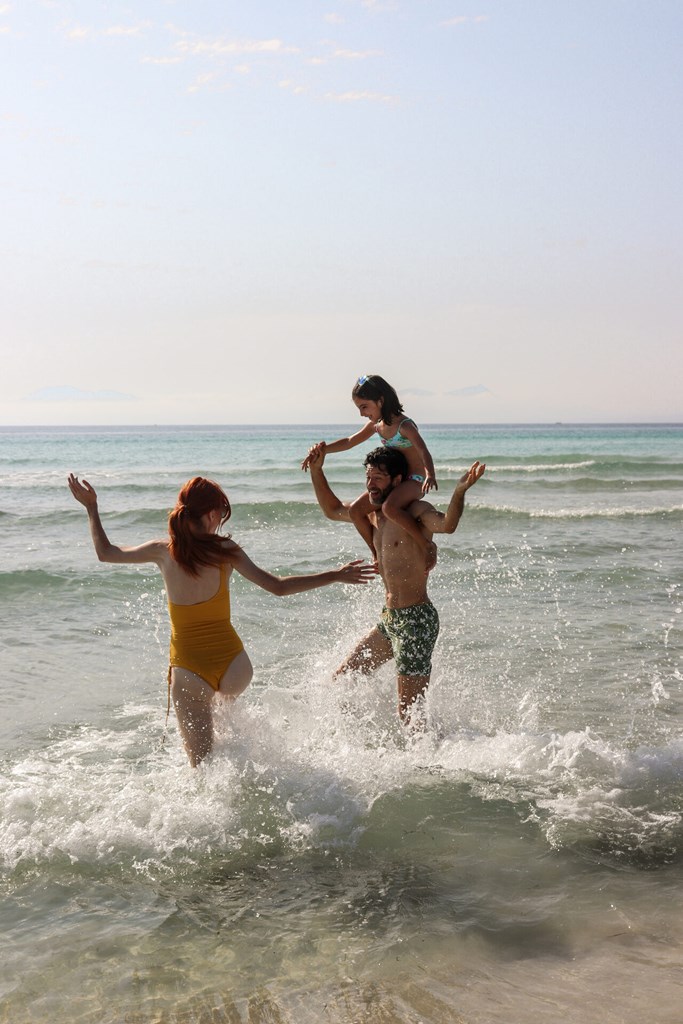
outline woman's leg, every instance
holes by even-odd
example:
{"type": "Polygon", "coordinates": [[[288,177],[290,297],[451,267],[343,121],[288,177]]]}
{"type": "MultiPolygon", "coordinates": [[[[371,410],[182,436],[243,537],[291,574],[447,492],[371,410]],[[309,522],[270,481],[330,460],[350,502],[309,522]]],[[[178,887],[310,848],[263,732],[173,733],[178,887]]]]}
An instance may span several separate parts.
{"type": "Polygon", "coordinates": [[[225,699],[233,700],[243,692],[252,680],[253,670],[249,657],[244,650],[235,657],[226,670],[216,691],[202,678],[186,669],[173,667],[171,671],[171,694],[184,746],[193,767],[197,766],[211,751],[213,744],[213,708],[216,692],[225,699]]]}
{"type": "Polygon", "coordinates": [[[224,698],[233,700],[245,690],[253,678],[253,667],[246,651],[242,650],[231,662],[220,680],[218,692],[224,698]]]}
{"type": "Polygon", "coordinates": [[[196,767],[211,751],[213,743],[213,731],[212,710],[214,691],[210,685],[200,677],[186,669],[173,667],[171,671],[171,694],[183,743],[192,767],[196,767]]]}

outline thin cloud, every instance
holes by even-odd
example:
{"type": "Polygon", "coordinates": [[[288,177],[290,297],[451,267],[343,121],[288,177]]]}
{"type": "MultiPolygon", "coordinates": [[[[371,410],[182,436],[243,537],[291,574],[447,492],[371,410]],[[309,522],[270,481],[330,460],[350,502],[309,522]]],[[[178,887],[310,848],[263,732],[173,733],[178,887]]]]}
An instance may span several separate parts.
{"type": "Polygon", "coordinates": [[[344,49],[338,49],[333,52],[332,56],[336,58],[351,60],[360,60],[383,55],[383,51],[379,50],[374,50],[356,51],[344,49]]]}
{"type": "Polygon", "coordinates": [[[183,63],[185,59],[184,57],[180,56],[154,57],[146,56],[141,58],[141,63],[163,66],[164,65],[169,65],[183,63]]]}
{"type": "Polygon", "coordinates": [[[51,386],[40,389],[24,397],[23,401],[34,402],[75,402],[88,401],[103,402],[138,401],[137,397],[133,395],[109,390],[89,391],[67,385],[65,386],[51,386]]]}
{"type": "Polygon", "coordinates": [[[392,0],[361,0],[361,6],[369,10],[378,12],[393,11],[398,8],[398,4],[392,0]]]}
{"type": "Polygon", "coordinates": [[[360,102],[367,102],[394,103],[398,102],[398,97],[386,94],[368,91],[355,91],[351,90],[343,93],[327,93],[324,97],[328,100],[341,103],[360,102]]]}
{"type": "Polygon", "coordinates": [[[190,93],[195,93],[203,90],[217,92],[227,91],[233,87],[231,82],[226,81],[222,72],[208,72],[198,76],[192,84],[186,89],[190,93]]]}
{"type": "Polygon", "coordinates": [[[453,398],[469,398],[484,394],[492,394],[492,392],[486,387],[482,385],[476,385],[445,392],[446,397],[453,398]]]}
{"type": "MultiPolygon", "coordinates": [[[[200,39],[172,24],[168,24],[164,27],[175,38],[170,55],[156,57],[148,55],[142,58],[142,62],[155,65],[178,64],[194,58],[217,59],[231,57],[269,55],[284,55],[301,54],[300,49],[277,38],[265,39],[233,39],[226,37],[217,37],[200,39]]],[[[207,87],[212,80],[207,76],[201,76],[188,90],[194,92],[207,87]]],[[[250,73],[251,67],[245,62],[233,67],[233,72],[244,75],[250,73]]],[[[227,89],[229,85],[225,84],[220,88],[227,89]]]]}
{"type": "Polygon", "coordinates": [[[173,23],[167,22],[164,27],[171,35],[185,38],[191,35],[191,31],[183,29],[173,23]]]}
{"type": "Polygon", "coordinates": [[[490,19],[488,15],[479,15],[477,16],[457,16],[440,22],[441,27],[456,27],[467,24],[478,24],[486,22],[490,19]]]}
{"type": "Polygon", "coordinates": [[[92,35],[92,30],[88,27],[77,25],[69,29],[65,30],[65,34],[68,39],[79,41],[85,40],[87,38],[92,35]]]}
{"type": "Polygon", "coordinates": [[[184,127],[180,129],[180,133],[184,136],[192,136],[201,131],[206,126],[206,121],[202,119],[196,119],[187,123],[184,127]]]}
{"type": "Polygon", "coordinates": [[[299,85],[290,80],[283,80],[278,83],[279,88],[290,91],[294,95],[299,95],[306,92],[306,86],[299,85]]]}
{"type": "MultiPolygon", "coordinates": [[[[162,269],[160,265],[153,262],[149,262],[137,264],[132,262],[114,261],[99,259],[85,260],[81,265],[85,269],[103,271],[126,271],[139,272],[162,269]]],[[[154,209],[152,206],[148,209],[154,209]]]]}
{"type": "Polygon", "coordinates": [[[334,12],[332,12],[325,15],[325,21],[331,24],[339,25],[344,23],[345,19],[340,15],[334,12]]]}
{"type": "Polygon", "coordinates": [[[104,35],[109,36],[119,36],[128,37],[141,35],[146,29],[150,28],[152,23],[148,21],[135,26],[110,26],[104,30],[104,35]]]}
{"type": "Polygon", "coordinates": [[[400,393],[403,395],[407,395],[415,397],[435,397],[436,393],[434,391],[413,387],[411,388],[402,388],[400,393]]]}
{"type": "Polygon", "coordinates": [[[152,21],[146,21],[135,25],[114,25],[101,29],[95,29],[91,26],[87,26],[79,24],[63,25],[60,30],[66,38],[78,41],[99,37],[122,38],[139,37],[148,29],[152,27],[152,21]]]}
{"type": "Polygon", "coordinates": [[[174,44],[174,49],[180,52],[194,56],[208,55],[213,56],[243,54],[295,54],[300,52],[299,48],[287,45],[281,39],[247,40],[233,40],[222,38],[193,42],[186,39],[182,39],[174,44]]]}
{"type": "Polygon", "coordinates": [[[321,65],[327,63],[331,60],[341,60],[358,61],[370,58],[384,56],[384,51],[376,49],[355,50],[338,46],[333,40],[321,40],[319,45],[331,48],[331,52],[325,56],[315,56],[308,58],[307,63],[315,65],[321,65]]]}

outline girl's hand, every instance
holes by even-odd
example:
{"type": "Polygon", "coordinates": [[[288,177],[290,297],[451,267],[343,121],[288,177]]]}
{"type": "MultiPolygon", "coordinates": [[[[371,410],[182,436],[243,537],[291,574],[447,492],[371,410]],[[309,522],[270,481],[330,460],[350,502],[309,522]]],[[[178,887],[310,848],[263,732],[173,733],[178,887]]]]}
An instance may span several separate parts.
{"type": "Polygon", "coordinates": [[[438,485],[436,479],[433,475],[428,474],[425,478],[425,480],[422,486],[422,494],[426,495],[431,489],[438,490],[438,485]]]}
{"type": "Polygon", "coordinates": [[[93,487],[85,480],[81,483],[73,473],[68,476],[68,485],[71,492],[75,499],[87,509],[97,508],[97,494],[93,487]]]}
{"type": "Polygon", "coordinates": [[[364,563],[362,559],[350,562],[340,568],[337,572],[339,582],[354,584],[365,584],[369,582],[378,574],[378,566],[364,563]]]}
{"type": "Polygon", "coordinates": [[[301,464],[301,468],[304,472],[308,471],[312,461],[320,454],[324,453],[327,444],[323,441],[321,441],[309,448],[309,452],[302,462],[301,464]]]}

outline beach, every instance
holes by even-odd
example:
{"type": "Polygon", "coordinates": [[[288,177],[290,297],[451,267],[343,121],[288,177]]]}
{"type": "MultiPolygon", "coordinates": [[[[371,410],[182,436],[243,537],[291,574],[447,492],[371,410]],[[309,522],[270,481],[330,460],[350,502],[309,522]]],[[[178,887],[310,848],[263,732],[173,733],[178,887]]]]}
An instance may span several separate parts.
{"type": "MultiPolygon", "coordinates": [[[[233,621],[256,668],[252,686],[220,720],[215,753],[199,770],[189,769],[172,715],[166,723],[169,628],[162,579],[152,566],[100,565],[93,552],[85,513],[70,496],[65,480],[71,470],[97,487],[104,526],[114,543],[134,544],[163,535],[180,484],[197,473],[218,480],[233,504],[227,529],[257,564],[282,575],[330,569],[367,553],[353,527],[324,519],[300,463],[311,443],[340,436],[349,426],[0,428],[1,617],[0,738],[0,1021],[87,1024],[338,1022],[346,1024],[549,1024],[676,1024],[682,1018],[683,679],[683,426],[672,425],[422,426],[436,465],[439,491],[429,497],[443,510],[460,475],[476,458],[488,464],[454,536],[442,536],[429,592],[442,620],[422,734],[410,735],[398,722],[392,665],[365,680],[334,681],[334,669],[379,616],[384,599],[380,582],[275,598],[237,576],[232,583],[233,621]]],[[[365,446],[327,459],[325,470],[336,494],[349,501],[363,490],[365,446]]]]}

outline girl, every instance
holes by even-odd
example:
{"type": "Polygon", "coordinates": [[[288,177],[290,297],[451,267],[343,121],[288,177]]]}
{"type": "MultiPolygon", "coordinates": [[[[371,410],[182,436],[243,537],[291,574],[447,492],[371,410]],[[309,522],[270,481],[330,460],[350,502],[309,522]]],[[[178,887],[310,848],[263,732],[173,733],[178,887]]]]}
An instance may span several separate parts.
{"type": "Polygon", "coordinates": [[[230,620],[229,577],[233,569],[262,588],[278,596],[297,593],[337,582],[364,584],[377,573],[374,567],[355,561],[335,570],[309,575],[277,577],[255,565],[236,542],[216,532],[230,518],[231,510],[227,496],[215,482],[201,477],[192,478],[180,490],[177,501],[168,518],[169,539],[152,540],[135,547],[119,547],[111,544],[101,524],[95,489],[72,474],[67,479],[72,496],[87,509],[93,545],[100,561],[114,563],[156,563],[162,574],[167,592],[171,631],[169,682],[169,705],[172,698],[183,742],[193,768],[211,752],[213,741],[213,708],[218,698],[233,701],[250,683],[253,673],[251,662],[230,620]]]}
{"type": "MultiPolygon", "coordinates": [[[[402,416],[403,408],[394,389],[379,375],[362,375],[352,389],[352,399],[361,416],[368,419],[369,423],[355,434],[328,444],[322,441],[312,446],[302,464],[302,469],[306,472],[314,454],[346,451],[369,439],[376,432],[384,446],[402,449],[408,463],[410,475],[393,490],[382,506],[383,514],[404,528],[428,556],[433,547],[423,534],[415,519],[406,510],[413,502],[421,498],[432,488],[438,490],[433,460],[413,420],[402,416]]],[[[372,509],[366,492],[350,505],[351,518],[376,559],[372,526],[368,517],[372,509]]]]}

